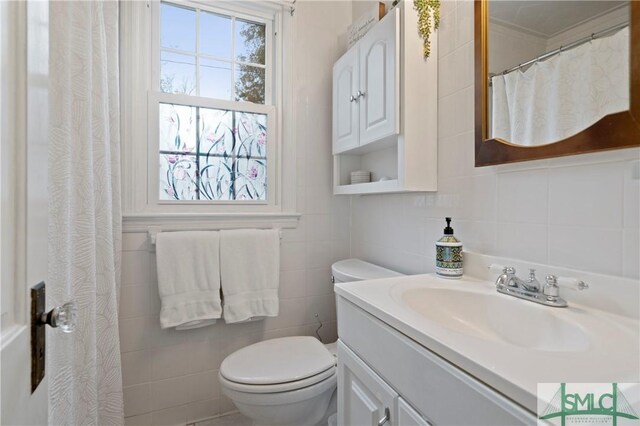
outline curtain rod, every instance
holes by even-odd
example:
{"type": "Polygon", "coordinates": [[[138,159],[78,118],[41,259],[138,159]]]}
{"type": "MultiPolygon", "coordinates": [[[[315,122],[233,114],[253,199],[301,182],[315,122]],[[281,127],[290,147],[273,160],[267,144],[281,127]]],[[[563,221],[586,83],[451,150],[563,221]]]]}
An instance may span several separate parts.
{"type": "Polygon", "coordinates": [[[622,23],[598,32],[593,33],[589,36],[580,39],[565,46],[561,46],[557,49],[541,55],[533,59],[514,67],[507,69],[500,73],[488,75],[490,79],[495,76],[504,75],[512,72],[531,64],[550,57],[588,42],[601,37],[606,34],[617,31],[629,26],[629,23],[622,23]]]}

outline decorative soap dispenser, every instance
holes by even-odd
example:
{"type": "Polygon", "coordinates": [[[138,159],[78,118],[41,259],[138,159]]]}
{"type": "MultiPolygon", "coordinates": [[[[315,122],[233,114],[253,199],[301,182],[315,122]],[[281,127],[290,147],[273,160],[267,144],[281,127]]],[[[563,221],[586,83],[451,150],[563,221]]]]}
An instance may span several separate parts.
{"type": "Polygon", "coordinates": [[[463,255],[462,242],[457,239],[454,235],[454,231],[451,227],[451,217],[446,217],[447,226],[444,230],[444,236],[436,242],[436,271],[437,275],[446,278],[458,279],[462,277],[463,273],[463,255]]]}

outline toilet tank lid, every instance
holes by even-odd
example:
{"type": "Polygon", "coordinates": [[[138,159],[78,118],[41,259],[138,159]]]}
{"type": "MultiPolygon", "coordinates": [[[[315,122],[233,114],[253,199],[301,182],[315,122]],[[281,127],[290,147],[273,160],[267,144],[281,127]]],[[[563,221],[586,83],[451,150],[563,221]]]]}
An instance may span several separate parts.
{"type": "Polygon", "coordinates": [[[337,262],[332,265],[332,273],[336,281],[344,282],[391,277],[402,276],[403,274],[358,259],[346,259],[337,262]]]}
{"type": "Polygon", "coordinates": [[[267,385],[298,381],[321,373],[335,366],[335,358],[324,345],[315,338],[307,336],[293,336],[289,337],[272,339],[247,346],[229,355],[222,363],[220,369],[220,374],[229,380],[238,383],[254,385],[267,385]]]}

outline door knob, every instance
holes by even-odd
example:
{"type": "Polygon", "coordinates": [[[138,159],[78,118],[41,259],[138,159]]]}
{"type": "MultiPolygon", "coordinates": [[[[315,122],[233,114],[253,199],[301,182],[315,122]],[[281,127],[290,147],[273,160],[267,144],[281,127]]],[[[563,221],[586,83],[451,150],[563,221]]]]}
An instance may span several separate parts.
{"type": "Polygon", "coordinates": [[[77,315],[77,307],[74,301],[70,301],[60,306],[54,308],[48,312],[42,313],[40,320],[43,324],[47,324],[53,328],[57,328],[66,333],[70,333],[74,331],[76,325],[77,315]]]}
{"type": "Polygon", "coordinates": [[[75,302],[71,301],[54,308],[48,312],[45,311],[45,283],[41,282],[31,288],[31,388],[31,392],[34,392],[45,376],[46,356],[46,341],[45,324],[49,324],[52,327],[57,328],[66,333],[71,333],[75,328],[77,320],[77,307],[75,302]]]}

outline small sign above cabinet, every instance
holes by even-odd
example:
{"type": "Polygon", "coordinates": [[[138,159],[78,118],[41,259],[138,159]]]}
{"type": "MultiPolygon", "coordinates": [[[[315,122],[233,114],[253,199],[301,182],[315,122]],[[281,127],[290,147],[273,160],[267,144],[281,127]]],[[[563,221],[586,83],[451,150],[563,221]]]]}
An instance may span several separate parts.
{"type": "Polygon", "coordinates": [[[385,13],[385,6],[383,2],[379,2],[369,7],[367,11],[356,20],[348,27],[347,34],[347,40],[349,48],[362,38],[378,21],[384,17],[385,13]]]}
{"type": "Polygon", "coordinates": [[[333,69],[333,126],[334,194],[357,194],[412,191],[435,191],[437,182],[437,35],[432,36],[432,54],[427,60],[422,57],[422,43],[417,31],[417,13],[410,2],[402,1],[336,62],[333,69]],[[353,171],[371,172],[371,182],[351,184],[350,176],[353,171]]]}

